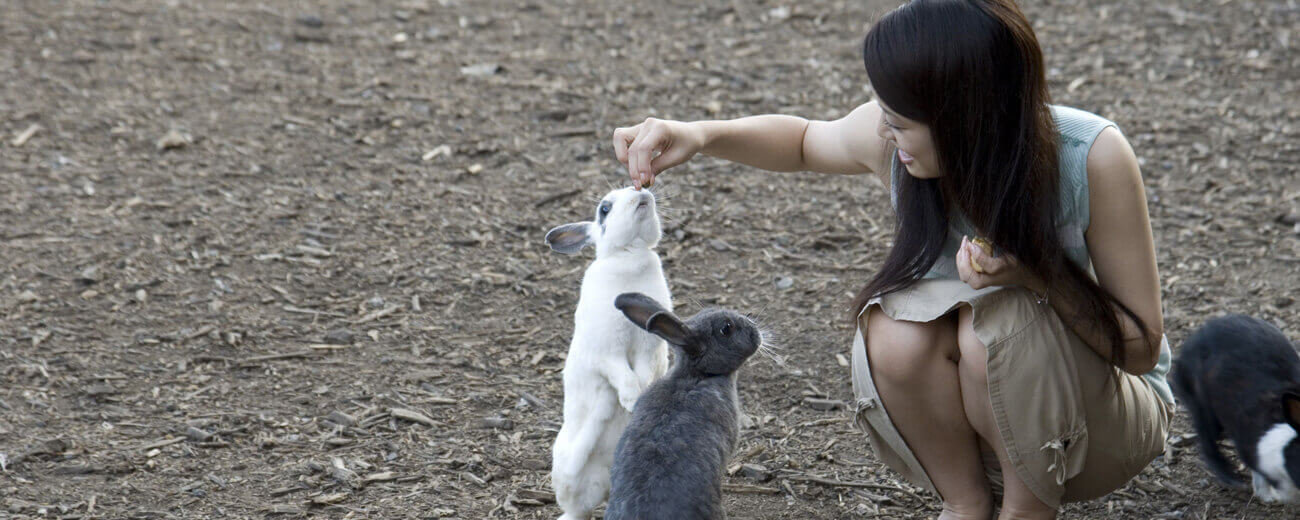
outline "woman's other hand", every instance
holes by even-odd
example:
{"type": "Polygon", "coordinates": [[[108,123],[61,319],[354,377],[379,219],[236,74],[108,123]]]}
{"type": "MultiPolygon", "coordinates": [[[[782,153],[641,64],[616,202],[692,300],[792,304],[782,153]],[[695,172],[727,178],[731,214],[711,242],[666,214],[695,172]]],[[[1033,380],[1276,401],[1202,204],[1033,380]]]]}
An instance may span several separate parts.
{"type": "Polygon", "coordinates": [[[1019,261],[1007,253],[997,256],[988,253],[965,236],[955,258],[960,279],[974,289],[981,289],[994,286],[1022,286],[1037,294],[1044,293],[1042,285],[1035,276],[1023,269],[1019,261]],[[972,260],[982,268],[983,272],[977,272],[972,264],[972,260]]]}

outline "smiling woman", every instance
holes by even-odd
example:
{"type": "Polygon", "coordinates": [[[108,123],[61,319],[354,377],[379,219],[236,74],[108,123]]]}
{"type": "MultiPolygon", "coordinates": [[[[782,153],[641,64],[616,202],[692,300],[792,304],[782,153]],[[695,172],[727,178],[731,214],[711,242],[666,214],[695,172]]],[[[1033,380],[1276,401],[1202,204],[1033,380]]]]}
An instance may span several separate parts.
{"type": "Polygon", "coordinates": [[[899,115],[882,103],[880,107],[882,111],[878,133],[888,144],[896,149],[897,159],[909,174],[917,178],[937,178],[940,171],[933,148],[933,139],[928,126],[899,115]]]}
{"type": "Polygon", "coordinates": [[[1031,24],[1012,0],[914,0],[880,18],[863,41],[864,65],[877,97],[836,121],[810,121],[793,116],[763,115],[728,121],[677,122],[652,119],[614,132],[614,149],[638,187],[653,183],[655,176],[701,152],[768,170],[876,175],[889,189],[898,222],[888,257],[854,299],[853,387],[858,398],[857,418],[880,459],[914,483],[937,492],[945,503],[941,518],[990,518],[998,495],[1006,518],[1052,518],[1061,503],[1101,496],[1121,486],[1161,452],[1175,405],[1166,382],[1171,352],[1164,337],[1154,248],[1137,157],[1114,123],[1092,113],[1050,104],[1041,51],[1031,24]],[[983,236],[993,245],[987,250],[967,238],[983,236]]]}

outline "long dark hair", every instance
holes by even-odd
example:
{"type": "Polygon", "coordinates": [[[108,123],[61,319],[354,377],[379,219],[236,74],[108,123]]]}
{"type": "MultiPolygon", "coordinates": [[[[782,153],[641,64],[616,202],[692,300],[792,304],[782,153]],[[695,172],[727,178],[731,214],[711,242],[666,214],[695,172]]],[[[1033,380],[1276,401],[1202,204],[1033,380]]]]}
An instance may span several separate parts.
{"type": "Polygon", "coordinates": [[[1112,364],[1124,366],[1124,340],[1116,309],[1126,314],[1145,332],[1145,323],[1066,256],[1058,226],[1060,204],[1058,142],[1040,48],[1030,23],[1012,0],[914,0],[885,15],[866,35],[863,52],[865,67],[878,98],[898,115],[925,123],[931,131],[941,176],[924,180],[902,172],[892,172],[897,198],[895,243],[879,272],[862,288],[853,301],[854,318],[860,314],[871,298],[903,289],[923,277],[940,256],[949,233],[949,211],[960,211],[974,228],[1058,291],[1076,295],[1083,317],[1096,324],[1110,344],[1112,364]]]}

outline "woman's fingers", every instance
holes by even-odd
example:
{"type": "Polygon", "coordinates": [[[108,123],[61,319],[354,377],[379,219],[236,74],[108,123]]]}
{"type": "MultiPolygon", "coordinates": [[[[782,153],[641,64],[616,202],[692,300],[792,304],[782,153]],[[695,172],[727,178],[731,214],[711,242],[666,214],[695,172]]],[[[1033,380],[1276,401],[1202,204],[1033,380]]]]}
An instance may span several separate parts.
{"type": "Polygon", "coordinates": [[[613,136],[613,144],[617,160],[628,168],[629,175],[635,189],[640,190],[645,183],[645,179],[639,175],[635,165],[638,159],[639,161],[637,143],[639,137],[644,138],[646,122],[630,127],[625,127],[616,129],[613,136]]]}
{"type": "Polygon", "coordinates": [[[634,179],[640,181],[642,185],[649,185],[652,181],[654,172],[651,167],[654,156],[665,148],[667,133],[663,125],[653,125],[647,124],[638,135],[629,148],[629,155],[628,166],[634,179]]]}
{"type": "Polygon", "coordinates": [[[962,247],[972,263],[972,270],[974,265],[979,265],[984,274],[991,276],[997,274],[1002,266],[1000,262],[995,265],[994,258],[984,252],[983,248],[965,238],[964,237],[962,247]]]}
{"type": "Polygon", "coordinates": [[[976,272],[971,263],[972,256],[978,248],[964,237],[962,243],[958,250],[956,257],[956,261],[959,277],[964,282],[972,288],[978,290],[989,286],[991,278],[987,271],[983,273],[976,272]]]}
{"type": "Polygon", "coordinates": [[[970,265],[967,245],[964,238],[963,241],[957,252],[955,261],[958,272],[959,279],[965,282],[969,283],[969,279],[973,271],[972,267],[970,265]]]}
{"type": "Polygon", "coordinates": [[[628,151],[629,147],[634,141],[636,136],[642,125],[636,125],[632,127],[621,127],[614,130],[613,137],[613,145],[616,157],[620,163],[627,165],[628,159],[628,151]]]}
{"type": "Polygon", "coordinates": [[[662,150],[660,154],[651,160],[650,170],[652,183],[654,178],[659,173],[681,164],[691,158],[693,151],[684,148],[680,146],[671,146],[662,150]]]}
{"type": "Polygon", "coordinates": [[[994,256],[984,251],[984,249],[976,245],[972,242],[968,242],[967,248],[971,259],[982,267],[986,275],[991,276],[996,276],[1012,270],[1016,267],[1016,260],[1009,255],[994,256]]]}

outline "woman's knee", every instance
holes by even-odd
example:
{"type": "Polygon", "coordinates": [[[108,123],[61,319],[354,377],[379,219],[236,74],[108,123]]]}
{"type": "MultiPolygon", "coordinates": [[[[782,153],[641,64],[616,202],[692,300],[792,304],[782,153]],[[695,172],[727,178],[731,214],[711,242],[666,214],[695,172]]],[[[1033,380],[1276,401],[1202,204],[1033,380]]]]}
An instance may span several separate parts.
{"type": "Polygon", "coordinates": [[[962,402],[965,414],[972,427],[998,452],[1002,452],[998,429],[993,414],[992,405],[988,388],[987,355],[986,345],[975,335],[970,319],[969,308],[965,308],[959,314],[957,333],[958,348],[961,355],[958,365],[958,375],[962,392],[962,402]]]}
{"type": "Polygon", "coordinates": [[[987,364],[987,358],[983,355],[984,351],[977,348],[968,348],[968,346],[961,346],[962,355],[959,365],[959,376],[963,382],[963,388],[982,389],[987,394],[988,383],[987,364]]]}
{"type": "Polygon", "coordinates": [[[935,374],[938,363],[952,363],[957,350],[952,324],[945,325],[942,319],[926,323],[908,322],[895,320],[874,309],[868,316],[866,346],[874,378],[891,385],[924,385],[935,374]]]}
{"type": "Polygon", "coordinates": [[[958,314],[957,339],[957,347],[960,353],[959,370],[959,376],[978,387],[987,388],[987,364],[988,358],[986,345],[979,339],[974,330],[971,318],[971,312],[969,307],[963,307],[958,314]]]}

